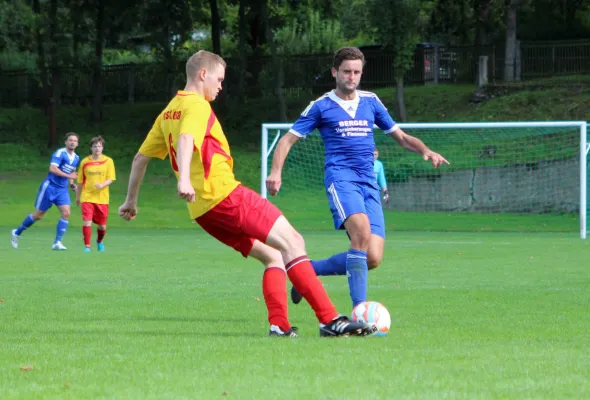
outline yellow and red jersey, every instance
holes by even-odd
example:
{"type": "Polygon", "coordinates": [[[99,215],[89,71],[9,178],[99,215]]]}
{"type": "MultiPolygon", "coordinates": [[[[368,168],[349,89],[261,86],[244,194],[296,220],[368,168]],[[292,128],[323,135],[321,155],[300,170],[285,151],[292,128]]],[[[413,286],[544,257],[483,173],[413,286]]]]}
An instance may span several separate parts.
{"type": "Polygon", "coordinates": [[[108,179],[115,181],[116,177],[115,169],[113,160],[109,157],[102,155],[99,159],[95,160],[90,156],[83,159],[80,164],[77,179],[78,183],[82,185],[80,200],[82,203],[86,202],[98,204],[109,204],[109,185],[101,189],[97,189],[95,185],[104,183],[108,179]]]}
{"type": "Polygon", "coordinates": [[[176,160],[176,149],[180,134],[187,134],[192,136],[194,140],[194,153],[192,158],[190,179],[196,193],[196,202],[187,204],[192,219],[196,218],[204,214],[222,201],[241,183],[236,180],[233,171],[233,160],[230,154],[229,145],[221,126],[208,102],[200,95],[193,92],[179,91],[157,118],[153,126],[139,150],[145,156],[164,159],[169,155],[172,168],[178,178],[178,168],[176,160]]]}

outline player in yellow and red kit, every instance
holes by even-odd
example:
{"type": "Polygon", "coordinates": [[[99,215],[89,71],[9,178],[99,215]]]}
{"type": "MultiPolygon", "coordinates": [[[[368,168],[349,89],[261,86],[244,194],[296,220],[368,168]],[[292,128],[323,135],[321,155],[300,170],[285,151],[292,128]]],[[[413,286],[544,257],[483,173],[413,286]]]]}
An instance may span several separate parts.
{"type": "Polygon", "coordinates": [[[269,336],[297,337],[296,329],[289,324],[287,308],[286,275],[313,308],[320,323],[320,336],[330,336],[367,335],[374,330],[366,324],[352,322],[345,315],[339,315],[320,281],[315,274],[306,254],[304,240],[275,206],[255,192],[241,185],[235,178],[233,172],[233,162],[226,137],[209,103],[217,97],[224,79],[226,63],[221,57],[206,51],[199,51],[189,58],[186,65],[187,83],[185,89],[179,92],[159,115],[133,161],[126,201],[119,209],[119,214],[126,220],[134,219],[137,213],[137,197],[147,166],[152,157],[163,159],[169,155],[172,168],[178,178],[177,191],[179,196],[187,201],[190,215],[213,237],[238,251],[245,257],[251,256],[261,261],[266,268],[263,277],[263,292],[268,311],[268,318],[271,325],[269,336]]]}
{"type": "Polygon", "coordinates": [[[109,187],[116,178],[114,163],[112,159],[103,154],[104,142],[102,136],[91,138],[91,154],[82,160],[80,164],[77,179],[79,184],[76,193],[76,205],[81,206],[83,221],[83,226],[84,252],[91,252],[90,247],[92,232],[92,223],[97,224],[97,248],[99,252],[105,251],[103,240],[106,233],[106,223],[108,218],[109,202],[109,187]]]}

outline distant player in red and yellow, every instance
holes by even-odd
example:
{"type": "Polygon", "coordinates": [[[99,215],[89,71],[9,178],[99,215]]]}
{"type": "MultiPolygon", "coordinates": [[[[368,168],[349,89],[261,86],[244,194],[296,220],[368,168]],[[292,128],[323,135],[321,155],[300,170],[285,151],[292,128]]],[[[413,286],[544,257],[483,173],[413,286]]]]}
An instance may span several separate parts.
{"type": "Polygon", "coordinates": [[[90,143],[91,147],[91,155],[83,159],[80,164],[77,178],[79,184],[76,193],[76,205],[81,206],[83,223],[84,252],[91,252],[90,248],[92,232],[92,223],[97,224],[97,248],[99,252],[105,251],[103,240],[106,233],[109,205],[109,187],[116,178],[113,159],[102,154],[105,142],[101,136],[93,138],[90,143]]]}
{"type": "Polygon", "coordinates": [[[269,336],[297,337],[296,329],[290,325],[287,313],[286,275],[313,308],[320,323],[320,336],[368,335],[373,329],[366,324],[352,322],[345,316],[339,315],[320,281],[315,274],[306,253],[304,240],[275,206],[255,192],[243,186],[235,179],[228,141],[209,103],[215,99],[221,89],[225,74],[226,63],[221,57],[206,51],[199,51],[190,57],[186,65],[187,85],[169,103],[159,115],[133,161],[125,203],[119,209],[119,215],[128,220],[134,219],[137,213],[138,192],[149,162],[153,158],[165,159],[169,155],[172,168],[178,178],[177,191],[179,197],[187,201],[190,215],[210,235],[239,252],[245,257],[251,256],[259,260],[265,267],[262,286],[271,326],[269,336]]]}

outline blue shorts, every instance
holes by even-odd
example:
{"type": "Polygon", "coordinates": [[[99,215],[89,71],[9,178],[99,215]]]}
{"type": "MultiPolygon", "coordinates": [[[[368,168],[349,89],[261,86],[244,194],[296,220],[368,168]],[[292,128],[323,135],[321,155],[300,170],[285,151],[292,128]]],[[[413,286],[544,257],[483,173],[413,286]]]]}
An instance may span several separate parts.
{"type": "Polygon", "coordinates": [[[340,181],[336,181],[329,184],[326,189],[331,211],[333,216],[334,225],[336,229],[344,229],[344,222],[350,215],[358,213],[363,213],[368,216],[371,228],[371,233],[385,238],[385,227],[383,210],[381,204],[380,192],[379,188],[368,183],[366,184],[354,182],[340,181]]]}
{"type": "Polygon", "coordinates": [[[71,203],[69,192],[67,187],[63,187],[57,186],[48,180],[44,180],[39,188],[39,190],[35,202],[35,208],[39,210],[44,212],[48,210],[54,204],[57,206],[70,205],[71,203]]]}

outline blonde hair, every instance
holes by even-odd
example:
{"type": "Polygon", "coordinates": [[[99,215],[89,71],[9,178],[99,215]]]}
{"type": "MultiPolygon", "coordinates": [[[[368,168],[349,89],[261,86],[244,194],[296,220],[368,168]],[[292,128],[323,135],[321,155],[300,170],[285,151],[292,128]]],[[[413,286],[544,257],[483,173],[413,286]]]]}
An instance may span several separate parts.
{"type": "Polygon", "coordinates": [[[224,68],[226,67],[226,63],[223,58],[218,55],[208,51],[200,50],[191,56],[187,61],[186,66],[186,70],[187,80],[191,80],[193,76],[197,73],[202,69],[211,69],[220,64],[224,68]]]}

